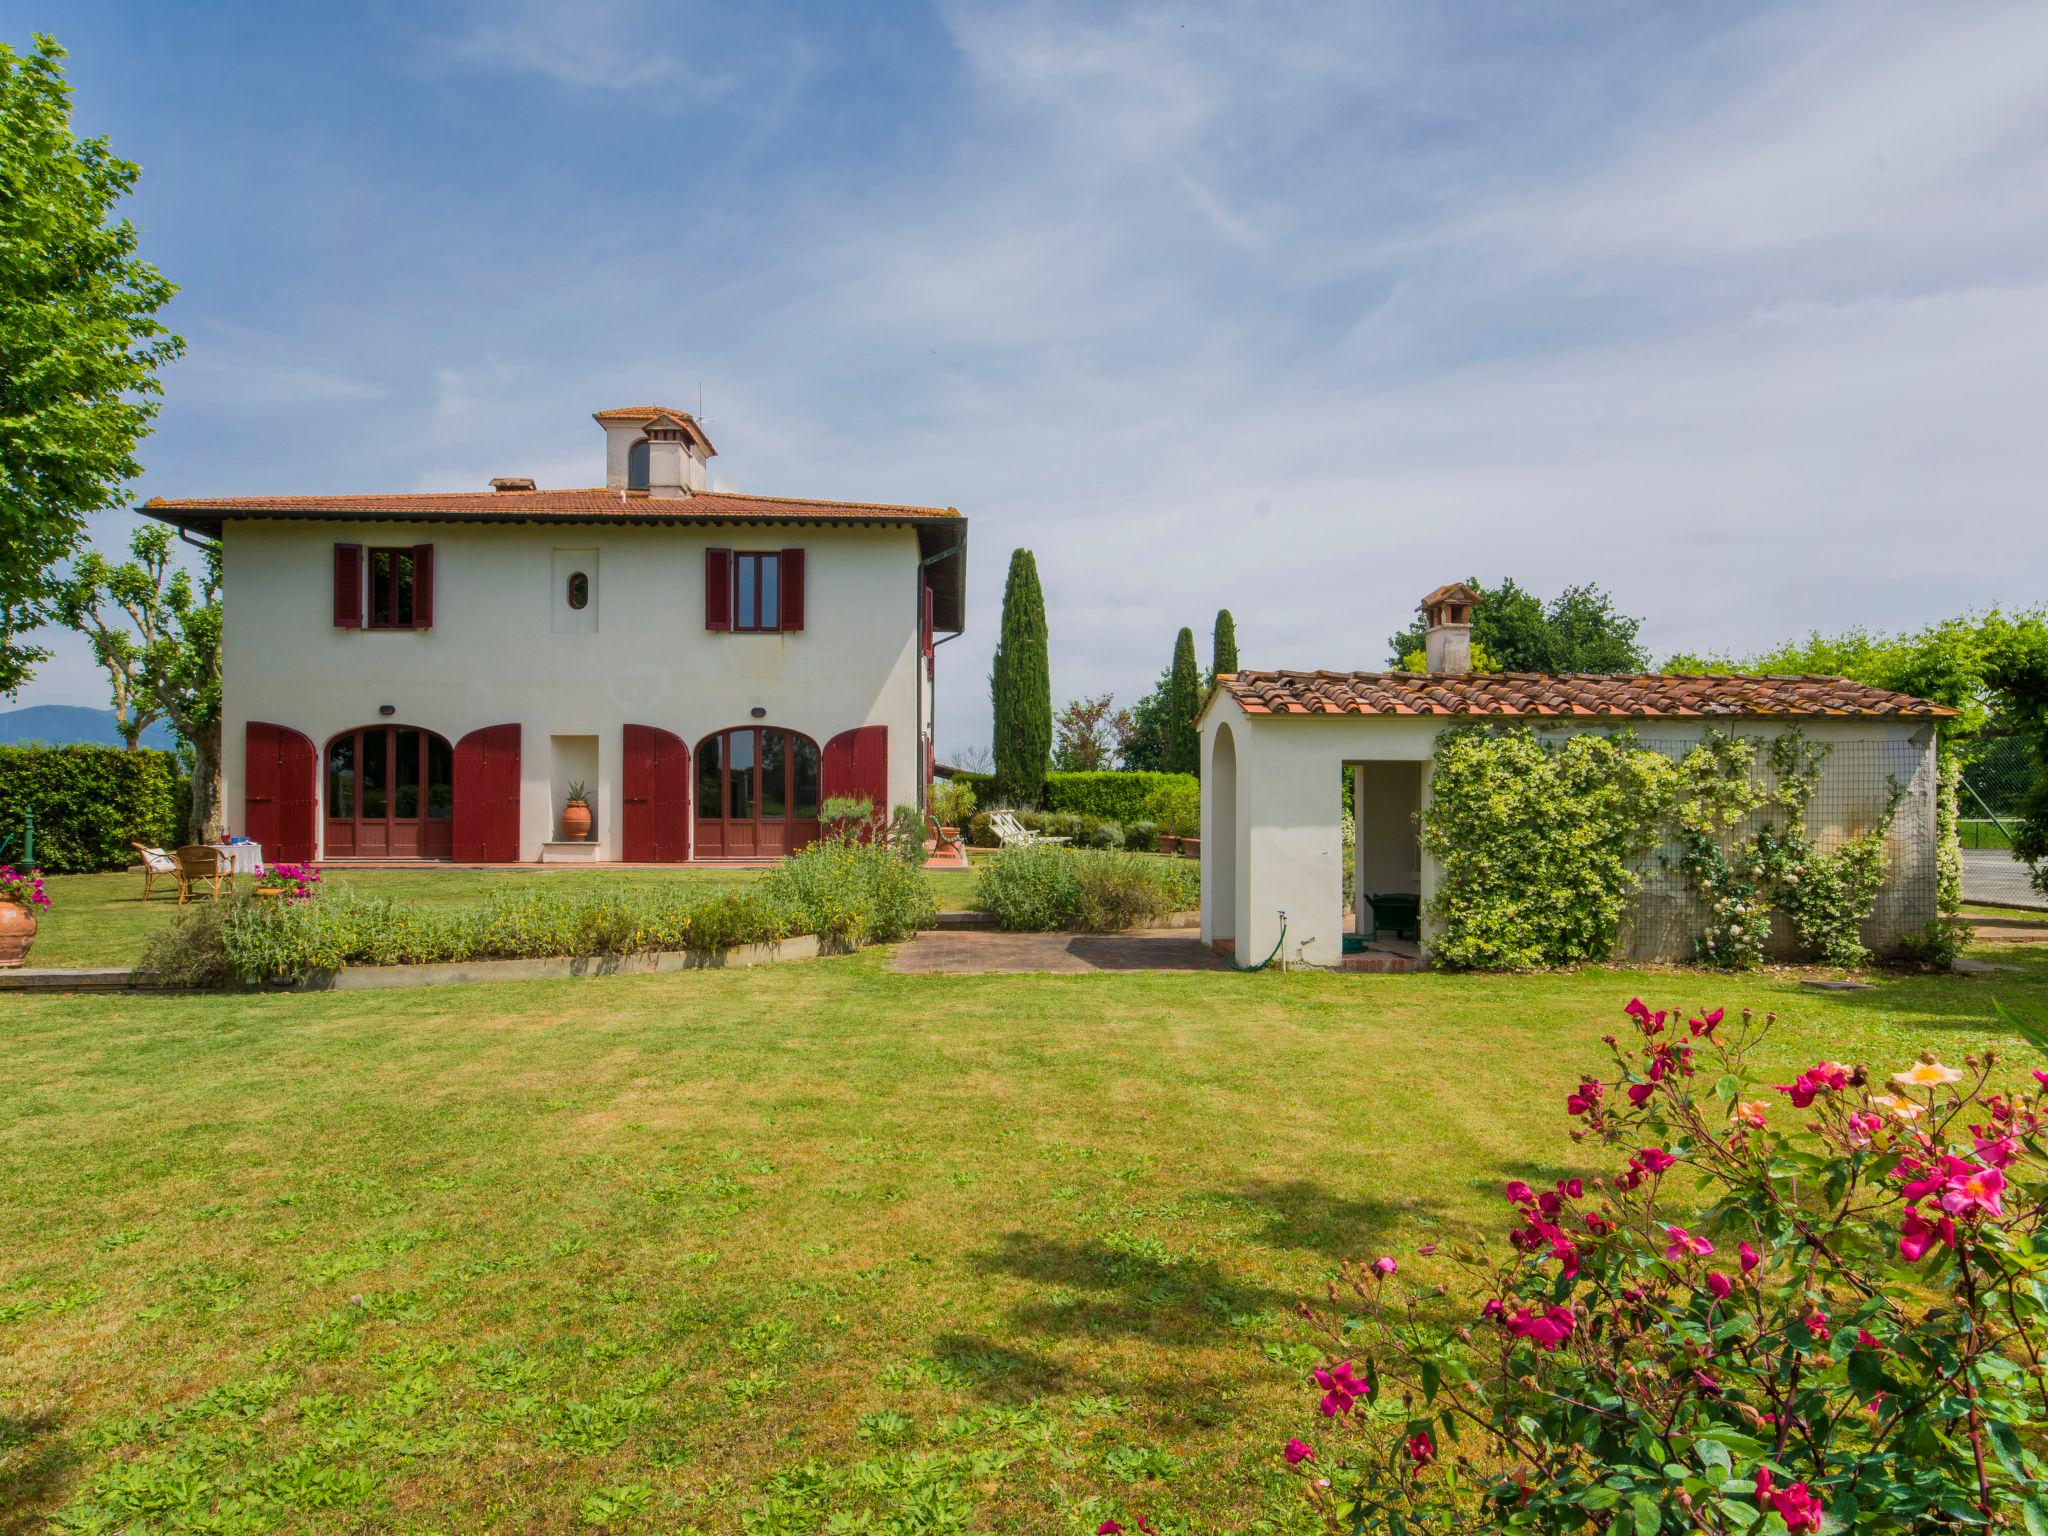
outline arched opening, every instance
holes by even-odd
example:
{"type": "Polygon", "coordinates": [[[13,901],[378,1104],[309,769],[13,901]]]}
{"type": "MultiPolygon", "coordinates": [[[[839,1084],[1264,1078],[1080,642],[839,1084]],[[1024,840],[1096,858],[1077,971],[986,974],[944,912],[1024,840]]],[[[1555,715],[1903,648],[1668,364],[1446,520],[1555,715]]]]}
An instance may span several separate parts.
{"type": "Polygon", "coordinates": [[[406,725],[376,725],[346,731],[329,740],[324,757],[325,853],[328,858],[448,858],[453,853],[454,751],[448,740],[437,733],[406,725]]]}
{"type": "Polygon", "coordinates": [[[803,847],[820,835],[821,753],[817,743],[807,736],[775,727],[746,727],[727,729],[704,738],[697,750],[697,857],[777,857],[803,847]]]}
{"type": "Polygon", "coordinates": [[[1219,723],[1212,741],[1208,765],[1201,782],[1203,826],[1202,831],[1202,911],[1204,938],[1212,944],[1225,940],[1234,944],[1238,934],[1237,871],[1237,777],[1234,736],[1228,723],[1219,723]]]}
{"type": "Polygon", "coordinates": [[[632,490],[649,490],[651,479],[650,447],[647,439],[643,437],[629,447],[627,470],[627,489],[632,490]]]}

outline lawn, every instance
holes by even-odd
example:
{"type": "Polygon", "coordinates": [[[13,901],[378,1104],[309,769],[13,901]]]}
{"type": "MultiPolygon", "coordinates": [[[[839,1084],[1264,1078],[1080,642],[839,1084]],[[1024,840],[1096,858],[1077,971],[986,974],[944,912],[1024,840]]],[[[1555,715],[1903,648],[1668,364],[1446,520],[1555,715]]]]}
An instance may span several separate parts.
{"type": "MultiPolygon", "coordinates": [[[[175,887],[160,880],[149,902],[142,901],[142,876],[137,872],[46,877],[46,888],[54,906],[42,916],[30,963],[39,966],[84,967],[133,965],[149,935],[171,919],[177,909],[175,887]]],[[[347,870],[330,866],[323,870],[323,889],[353,888],[359,891],[434,906],[471,903],[489,895],[558,888],[566,882],[592,882],[639,886],[682,883],[704,892],[734,889],[758,879],[765,871],[688,866],[669,871],[518,868],[504,871],[445,868],[347,870]]],[[[957,910],[970,907],[975,876],[966,870],[927,870],[942,909],[957,910]]]]}
{"type": "Polygon", "coordinates": [[[1992,999],[2048,1007],[2048,956],[2008,950],[1995,977],[1885,978],[1869,993],[1813,994],[1786,978],[1597,972],[1530,978],[1165,974],[984,978],[895,976],[876,952],[762,970],[364,994],[74,997],[10,1001],[0,1089],[0,1530],[133,1530],[799,1532],[840,1530],[1078,1532],[1144,1512],[1162,1532],[1301,1530],[1274,1448],[1314,1414],[1289,1308],[1335,1260],[1499,1227],[1501,1181],[1602,1167],[1568,1139],[1561,1101],[1627,998],[1782,1009],[1781,1062],[1832,1056],[1890,1067],[1930,1044],[1952,1060],[1994,1041],[1992,999]]]}

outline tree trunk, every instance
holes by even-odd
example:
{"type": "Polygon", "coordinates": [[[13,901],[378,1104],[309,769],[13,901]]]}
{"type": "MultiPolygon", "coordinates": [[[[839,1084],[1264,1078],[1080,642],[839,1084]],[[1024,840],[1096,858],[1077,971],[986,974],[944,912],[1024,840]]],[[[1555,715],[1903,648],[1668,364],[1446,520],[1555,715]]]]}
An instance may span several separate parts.
{"type": "Polygon", "coordinates": [[[195,733],[188,741],[194,754],[191,776],[191,797],[187,820],[186,837],[190,843],[216,843],[224,834],[224,820],[220,803],[220,725],[215,723],[195,733]]]}

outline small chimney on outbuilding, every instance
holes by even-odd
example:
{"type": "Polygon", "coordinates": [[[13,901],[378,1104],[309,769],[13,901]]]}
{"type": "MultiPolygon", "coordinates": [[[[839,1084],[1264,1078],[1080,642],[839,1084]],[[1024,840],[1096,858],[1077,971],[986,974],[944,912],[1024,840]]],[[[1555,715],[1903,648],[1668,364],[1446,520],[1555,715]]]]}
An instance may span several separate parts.
{"type": "Polygon", "coordinates": [[[1429,675],[1465,675],[1471,672],[1471,631],[1472,613],[1481,595],[1465,583],[1453,583],[1434,590],[1423,599],[1419,607],[1425,618],[1425,668],[1429,675]]]}

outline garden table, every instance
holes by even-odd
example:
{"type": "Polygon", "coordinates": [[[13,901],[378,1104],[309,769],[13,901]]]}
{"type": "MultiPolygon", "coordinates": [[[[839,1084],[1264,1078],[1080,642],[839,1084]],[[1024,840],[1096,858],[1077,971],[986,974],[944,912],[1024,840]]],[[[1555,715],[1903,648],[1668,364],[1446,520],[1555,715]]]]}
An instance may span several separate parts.
{"type": "Polygon", "coordinates": [[[222,855],[228,872],[234,875],[262,876],[264,869],[261,844],[252,842],[213,844],[222,855]]]}

